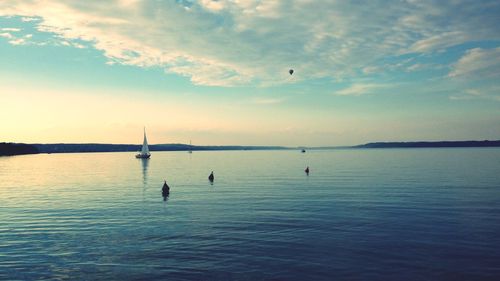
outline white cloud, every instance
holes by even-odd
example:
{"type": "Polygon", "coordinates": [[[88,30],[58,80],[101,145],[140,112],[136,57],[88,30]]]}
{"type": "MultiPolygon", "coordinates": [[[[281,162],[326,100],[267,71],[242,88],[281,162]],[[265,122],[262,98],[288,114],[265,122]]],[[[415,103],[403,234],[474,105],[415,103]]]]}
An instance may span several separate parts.
{"type": "Polygon", "coordinates": [[[366,66],[368,67],[364,67],[362,70],[363,73],[368,74],[376,73],[380,71],[381,71],[381,67],[377,66],[366,66]]]}
{"type": "Polygon", "coordinates": [[[500,47],[493,49],[486,49],[476,48],[468,50],[453,66],[449,74],[450,77],[470,77],[475,78],[496,77],[500,77],[500,47]]]}
{"type": "Polygon", "coordinates": [[[482,94],[481,90],[477,89],[466,89],[465,92],[466,94],[474,96],[481,96],[482,94]]]}
{"type": "Polygon", "coordinates": [[[39,19],[32,17],[23,17],[20,19],[24,22],[29,22],[36,21],[39,19]]]}
{"type": "Polygon", "coordinates": [[[411,51],[416,52],[428,52],[436,49],[440,49],[460,44],[468,41],[471,34],[467,34],[463,32],[459,31],[454,31],[450,32],[447,32],[440,34],[432,36],[419,40],[413,44],[410,48],[411,51]]]}
{"type": "Polygon", "coordinates": [[[78,43],[73,42],[72,45],[72,46],[77,48],[79,49],[83,49],[87,47],[83,45],[78,43]]]}
{"type": "Polygon", "coordinates": [[[407,67],[406,67],[405,71],[409,72],[413,72],[431,69],[441,69],[445,67],[444,65],[431,63],[416,63],[407,67]]]}
{"type": "Polygon", "coordinates": [[[500,87],[498,86],[484,86],[486,87],[478,88],[469,88],[462,91],[462,93],[452,95],[451,94],[449,98],[452,100],[476,100],[480,99],[483,100],[487,100],[500,101],[500,87]]]}
{"type": "Polygon", "coordinates": [[[426,68],[426,65],[418,63],[414,64],[406,68],[407,71],[411,72],[418,71],[422,69],[426,68]]]}
{"type": "Polygon", "coordinates": [[[15,39],[8,41],[10,44],[15,45],[22,45],[26,44],[26,43],[25,39],[21,38],[16,38],[18,39],[15,39]]]}
{"type": "Polygon", "coordinates": [[[22,30],[19,28],[0,28],[1,31],[12,32],[18,32],[22,30]]]}
{"type": "Polygon", "coordinates": [[[0,37],[5,37],[3,38],[11,39],[13,38],[12,34],[11,34],[7,32],[3,32],[5,33],[0,33],[0,37]]]}
{"type": "Polygon", "coordinates": [[[469,100],[473,99],[473,97],[465,95],[453,95],[449,96],[449,99],[452,100],[469,100]]]}
{"type": "MultiPolygon", "coordinates": [[[[12,33],[8,32],[2,32],[4,33],[0,33],[0,37],[5,37],[3,38],[9,39],[8,42],[9,44],[14,45],[23,45],[28,44],[28,41],[27,40],[32,38],[32,34],[27,34],[21,37],[20,38],[19,34],[13,35],[12,33]]],[[[5,28],[1,30],[9,30],[13,32],[17,32],[21,29],[5,28]]]]}
{"type": "Polygon", "coordinates": [[[209,10],[214,11],[219,11],[225,8],[225,1],[209,0],[200,0],[200,5],[209,10]]]}
{"type": "Polygon", "coordinates": [[[384,84],[363,83],[357,83],[341,90],[335,92],[336,95],[341,95],[348,96],[346,95],[357,96],[366,94],[371,93],[377,89],[384,88],[388,86],[384,84]]]}
{"type": "MultiPolygon", "coordinates": [[[[328,77],[336,79],[380,72],[399,63],[379,64],[386,58],[408,53],[430,53],[471,41],[500,41],[497,16],[500,12],[500,1],[441,1],[435,0],[386,2],[382,0],[368,1],[362,4],[345,1],[278,0],[274,1],[245,0],[155,1],[124,0],[104,1],[87,1],[5,0],[0,2],[0,16],[21,16],[23,21],[33,21],[38,31],[52,33],[63,41],[86,41],[102,52],[110,62],[144,67],[160,66],[167,72],[188,76],[195,84],[221,86],[231,86],[250,83],[265,85],[288,83],[287,69],[292,68],[299,70],[293,81],[328,77]]],[[[71,44],[78,48],[84,45],[71,44]]]]}

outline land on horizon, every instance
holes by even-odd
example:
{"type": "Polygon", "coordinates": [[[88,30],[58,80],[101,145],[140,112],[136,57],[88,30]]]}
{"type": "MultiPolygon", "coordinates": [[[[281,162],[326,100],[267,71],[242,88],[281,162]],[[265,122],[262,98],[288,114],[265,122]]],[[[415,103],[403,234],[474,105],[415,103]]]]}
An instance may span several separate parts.
{"type": "MultiPolygon", "coordinates": [[[[314,147],[300,146],[296,147],[280,146],[244,146],[236,145],[214,146],[199,146],[184,144],[159,144],[149,145],[149,151],[209,151],[232,150],[282,150],[305,149],[313,150],[324,149],[360,149],[383,148],[424,148],[457,147],[500,147],[500,140],[483,140],[481,141],[426,141],[404,142],[373,142],[359,145],[349,146],[328,146],[314,147]]],[[[45,153],[79,153],[102,152],[134,152],[140,150],[141,145],[125,144],[110,144],[88,143],[65,143],[43,144],[7,143],[4,142],[0,144],[0,156],[4,156],[45,153]]]]}

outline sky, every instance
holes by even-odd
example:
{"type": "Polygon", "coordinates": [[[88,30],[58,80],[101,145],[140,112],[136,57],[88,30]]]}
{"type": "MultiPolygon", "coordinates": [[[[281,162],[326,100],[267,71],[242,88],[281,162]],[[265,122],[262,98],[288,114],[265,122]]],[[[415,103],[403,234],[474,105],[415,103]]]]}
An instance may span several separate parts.
{"type": "Polygon", "coordinates": [[[0,8],[0,141],[34,143],[141,143],[145,125],[150,143],[192,143],[196,145],[250,145],[325,146],[350,145],[379,141],[491,140],[500,138],[500,0],[458,0],[383,0],[361,1],[331,0],[198,0],[120,0],[108,1],[50,0],[1,0],[0,8]]]}

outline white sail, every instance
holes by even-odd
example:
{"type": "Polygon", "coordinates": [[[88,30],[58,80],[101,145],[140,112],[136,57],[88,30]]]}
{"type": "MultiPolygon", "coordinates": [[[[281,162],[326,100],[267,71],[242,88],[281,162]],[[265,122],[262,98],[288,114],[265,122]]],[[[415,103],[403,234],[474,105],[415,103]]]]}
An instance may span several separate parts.
{"type": "Polygon", "coordinates": [[[142,155],[148,155],[150,154],[149,151],[147,140],[145,129],[144,127],[144,138],[142,147],[141,152],[142,155]]]}

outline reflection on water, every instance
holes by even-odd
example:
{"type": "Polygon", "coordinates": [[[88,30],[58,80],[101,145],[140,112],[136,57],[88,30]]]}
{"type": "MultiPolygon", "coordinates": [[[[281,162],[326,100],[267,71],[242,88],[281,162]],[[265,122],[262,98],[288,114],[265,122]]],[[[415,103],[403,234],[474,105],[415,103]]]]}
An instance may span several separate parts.
{"type": "Polygon", "coordinates": [[[147,183],[148,169],[150,159],[144,158],[139,158],[141,159],[137,159],[142,162],[142,166],[143,184],[145,188],[147,183]]]}
{"type": "Polygon", "coordinates": [[[128,153],[44,154],[0,158],[0,280],[357,280],[498,280],[500,253],[500,149],[377,149],[371,150],[352,150],[308,151],[304,154],[291,151],[171,152],[155,152],[151,160],[137,160],[128,153]],[[217,188],[207,188],[207,176],[212,169],[217,173],[217,188]],[[159,198],[165,178],[174,195],[159,198]],[[312,167],[308,178],[303,171],[306,166],[312,167]]]}
{"type": "Polygon", "coordinates": [[[148,170],[150,158],[136,158],[136,160],[141,162],[142,168],[142,184],[143,182],[142,192],[143,202],[146,198],[147,185],[148,175],[148,170]]]}

